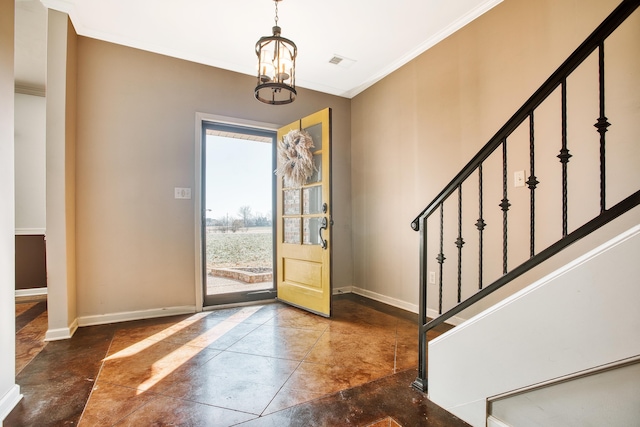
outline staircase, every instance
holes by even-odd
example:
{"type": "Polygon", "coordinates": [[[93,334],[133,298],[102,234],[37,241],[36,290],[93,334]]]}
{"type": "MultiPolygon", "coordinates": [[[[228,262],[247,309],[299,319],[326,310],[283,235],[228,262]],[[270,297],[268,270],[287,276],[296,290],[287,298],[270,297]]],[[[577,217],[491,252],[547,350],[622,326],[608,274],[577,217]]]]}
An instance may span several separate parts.
{"type": "Polygon", "coordinates": [[[498,302],[514,292],[513,282],[523,287],[532,282],[530,273],[555,260],[572,257],[570,247],[595,235],[609,224],[623,218],[637,225],[640,200],[640,164],[638,75],[632,69],[634,52],[628,50],[630,26],[637,25],[639,0],[624,0],[611,14],[544,83],[414,220],[410,226],[420,233],[420,306],[419,370],[413,387],[431,393],[427,371],[427,332],[441,323],[453,321],[462,312],[467,318],[498,302]],[[529,170],[519,170],[525,163],[529,170]]]}

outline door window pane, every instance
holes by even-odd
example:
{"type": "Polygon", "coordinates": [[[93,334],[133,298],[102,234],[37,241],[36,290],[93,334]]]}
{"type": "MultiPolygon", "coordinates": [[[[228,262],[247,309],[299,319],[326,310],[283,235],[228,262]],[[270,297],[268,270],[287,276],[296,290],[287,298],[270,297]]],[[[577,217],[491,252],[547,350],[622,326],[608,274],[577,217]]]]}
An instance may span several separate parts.
{"type": "Polygon", "coordinates": [[[322,181],[322,157],[319,153],[319,155],[314,155],[313,158],[315,169],[312,175],[308,178],[306,183],[309,184],[320,182],[322,181]]]}
{"type": "Polygon", "coordinates": [[[300,208],[300,189],[292,189],[290,190],[284,190],[284,195],[283,199],[284,207],[284,215],[299,215],[301,211],[300,208]]]}
{"type": "Polygon", "coordinates": [[[313,153],[322,149],[322,124],[318,123],[309,127],[304,129],[304,130],[308,132],[312,139],[314,143],[313,153]]]}
{"type": "Polygon", "coordinates": [[[293,244],[300,244],[301,242],[300,226],[301,222],[300,218],[284,218],[284,243],[293,244]]]}
{"type": "Polygon", "coordinates": [[[307,215],[310,214],[315,214],[322,213],[322,187],[318,185],[319,186],[310,187],[303,189],[303,214],[307,215]]]}
{"type": "Polygon", "coordinates": [[[316,217],[314,218],[305,218],[303,224],[303,243],[309,245],[320,245],[319,232],[320,228],[322,219],[321,217],[316,217]]]}
{"type": "Polygon", "coordinates": [[[289,179],[285,176],[282,177],[283,183],[283,188],[297,188],[297,186],[293,181],[289,179]]]}

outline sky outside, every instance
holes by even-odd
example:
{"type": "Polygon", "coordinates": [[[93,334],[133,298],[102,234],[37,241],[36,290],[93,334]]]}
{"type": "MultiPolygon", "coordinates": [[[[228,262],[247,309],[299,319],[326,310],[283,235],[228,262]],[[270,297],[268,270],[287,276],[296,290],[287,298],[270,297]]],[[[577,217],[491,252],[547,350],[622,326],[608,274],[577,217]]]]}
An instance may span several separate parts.
{"type": "Polygon", "coordinates": [[[206,140],[206,208],[212,210],[205,213],[208,218],[221,219],[228,214],[230,218],[241,218],[238,212],[241,206],[250,206],[252,214],[258,213],[270,217],[272,206],[271,197],[273,172],[272,161],[272,144],[261,142],[207,135],[206,140]]]}

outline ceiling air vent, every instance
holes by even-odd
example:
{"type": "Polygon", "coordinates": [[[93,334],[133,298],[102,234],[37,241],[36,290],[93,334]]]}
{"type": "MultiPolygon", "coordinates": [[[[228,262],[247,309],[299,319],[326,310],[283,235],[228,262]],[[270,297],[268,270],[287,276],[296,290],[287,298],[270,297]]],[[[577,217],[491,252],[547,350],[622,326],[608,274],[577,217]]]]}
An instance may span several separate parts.
{"type": "Polygon", "coordinates": [[[357,61],[335,54],[334,55],[329,61],[330,64],[337,65],[341,67],[342,68],[349,68],[357,61]]]}

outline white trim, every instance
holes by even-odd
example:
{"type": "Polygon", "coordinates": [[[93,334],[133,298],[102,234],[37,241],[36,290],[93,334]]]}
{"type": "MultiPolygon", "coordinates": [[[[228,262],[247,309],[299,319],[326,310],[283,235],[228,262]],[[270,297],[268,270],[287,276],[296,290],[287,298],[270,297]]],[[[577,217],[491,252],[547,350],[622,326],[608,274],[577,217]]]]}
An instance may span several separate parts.
{"type": "Polygon", "coordinates": [[[20,392],[20,385],[14,384],[11,388],[0,400],[0,423],[4,420],[20,401],[24,397],[20,392]]]}
{"type": "Polygon", "coordinates": [[[51,329],[47,330],[44,341],[55,341],[60,340],[69,339],[73,336],[76,331],[78,327],[78,319],[75,319],[69,327],[65,328],[51,329]]]}
{"type": "Polygon", "coordinates": [[[19,289],[15,290],[15,297],[36,296],[43,295],[47,295],[48,293],[48,288],[46,287],[38,287],[40,288],[19,289]]]}
{"type": "Polygon", "coordinates": [[[518,395],[538,390],[547,387],[594,375],[640,363],[640,355],[615,361],[576,372],[523,387],[515,390],[511,390],[497,395],[488,397],[487,400],[488,404],[518,395]]]}
{"type": "Polygon", "coordinates": [[[178,315],[196,313],[196,306],[177,306],[175,307],[169,307],[154,309],[143,310],[96,315],[85,316],[79,317],[77,323],[81,327],[114,323],[145,319],[164,317],[178,315]]]}
{"type": "Polygon", "coordinates": [[[219,115],[197,112],[196,113],[196,118],[199,131],[202,132],[202,122],[208,122],[247,127],[255,128],[264,130],[275,131],[281,127],[281,125],[273,123],[262,122],[219,115]]]}
{"type": "Polygon", "coordinates": [[[507,424],[501,420],[490,414],[487,418],[487,427],[512,427],[511,425],[507,424]]]}
{"type": "Polygon", "coordinates": [[[418,305],[405,302],[401,300],[377,293],[353,286],[351,291],[354,293],[374,300],[380,302],[414,313],[418,314],[418,305]]]}
{"type": "Polygon", "coordinates": [[[16,228],[15,231],[15,235],[46,235],[46,229],[44,228],[16,228]]]}
{"type": "Polygon", "coordinates": [[[196,112],[195,129],[194,170],[195,168],[194,187],[194,192],[192,195],[194,206],[194,227],[195,273],[195,293],[194,308],[195,312],[202,312],[204,301],[203,288],[203,275],[204,263],[202,257],[202,212],[203,212],[201,195],[202,191],[202,143],[202,127],[207,115],[203,113],[196,112]]]}
{"type": "Polygon", "coordinates": [[[350,293],[353,293],[353,286],[347,286],[345,287],[337,288],[333,288],[332,291],[332,295],[338,295],[350,293]]]}
{"type": "Polygon", "coordinates": [[[73,1],[65,0],[42,0],[43,5],[50,9],[54,9],[65,12],[71,14],[75,9],[73,1]]]}
{"type": "MultiPolygon", "coordinates": [[[[376,301],[417,314],[419,311],[418,305],[409,303],[401,300],[377,293],[353,286],[334,289],[333,294],[352,293],[369,298],[376,301]]],[[[464,322],[466,319],[455,316],[444,322],[445,323],[456,326],[464,322]]],[[[427,309],[427,317],[434,318],[439,316],[436,310],[431,309],[427,309]]]]}
{"type": "Polygon", "coordinates": [[[211,122],[269,130],[277,130],[280,126],[276,124],[236,118],[199,112],[196,112],[195,123],[195,154],[194,156],[195,166],[194,193],[192,194],[194,206],[194,224],[195,242],[194,246],[195,254],[195,291],[194,312],[202,312],[204,299],[202,278],[204,265],[202,257],[202,243],[201,239],[202,233],[202,167],[202,128],[204,122],[211,122]]]}

